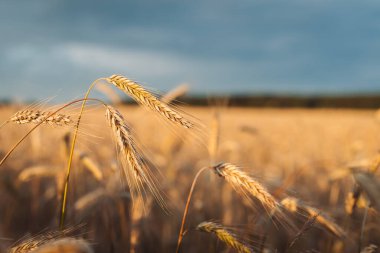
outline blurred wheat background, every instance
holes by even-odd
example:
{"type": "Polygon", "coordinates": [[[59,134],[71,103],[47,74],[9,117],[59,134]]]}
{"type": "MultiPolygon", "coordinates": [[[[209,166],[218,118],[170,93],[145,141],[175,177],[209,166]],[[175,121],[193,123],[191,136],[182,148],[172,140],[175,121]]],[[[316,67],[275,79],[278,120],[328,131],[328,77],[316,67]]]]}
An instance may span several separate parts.
{"type": "MultiPolygon", "coordinates": [[[[194,138],[184,129],[174,129],[140,107],[118,105],[119,109],[130,123],[145,154],[161,174],[159,178],[160,188],[164,193],[170,213],[166,213],[149,194],[144,202],[132,204],[128,189],[121,184],[114,144],[104,117],[104,109],[94,105],[85,116],[74,161],[73,174],[70,185],[67,223],[71,225],[84,224],[75,231],[75,235],[87,240],[95,252],[169,252],[175,250],[180,223],[189,188],[196,172],[201,168],[217,162],[230,162],[238,165],[264,185],[279,200],[291,196],[333,218],[331,222],[335,223],[344,230],[344,235],[338,236],[317,222],[297,240],[291,249],[287,248],[299,231],[287,227],[283,221],[273,222],[263,208],[256,203],[255,208],[241,197],[222,179],[210,171],[201,176],[195,190],[188,217],[187,232],[183,238],[182,252],[219,252],[227,249],[223,243],[195,229],[198,223],[210,220],[217,221],[230,228],[250,243],[254,251],[275,252],[291,251],[342,252],[354,252],[371,244],[379,245],[380,231],[378,210],[375,203],[368,207],[370,198],[365,191],[359,198],[354,211],[350,199],[358,184],[355,180],[355,173],[366,173],[377,166],[371,177],[378,180],[380,121],[372,110],[363,111],[322,109],[317,110],[297,109],[252,109],[221,107],[186,107],[182,109],[203,121],[209,132],[208,139],[194,138]],[[363,227],[363,217],[367,216],[363,227]]],[[[47,229],[54,230],[58,227],[60,193],[66,165],[71,127],[48,126],[40,127],[13,155],[0,170],[1,186],[0,224],[3,247],[9,247],[23,236],[40,234],[47,229]]],[[[5,154],[9,148],[31,126],[9,125],[1,129],[1,155],[5,154]]],[[[300,230],[308,218],[307,214],[299,212],[294,213],[288,212],[286,217],[300,230]]],[[[2,106],[1,119],[6,120],[18,109],[13,106],[2,106]]]]}

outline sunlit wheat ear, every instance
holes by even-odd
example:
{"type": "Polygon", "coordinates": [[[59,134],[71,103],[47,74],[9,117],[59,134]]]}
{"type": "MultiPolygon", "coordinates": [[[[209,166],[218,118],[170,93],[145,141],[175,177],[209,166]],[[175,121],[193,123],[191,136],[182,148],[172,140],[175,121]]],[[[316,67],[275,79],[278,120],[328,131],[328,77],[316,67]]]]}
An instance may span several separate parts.
{"type": "Polygon", "coordinates": [[[52,116],[49,116],[50,112],[37,110],[23,110],[16,112],[16,114],[15,115],[11,117],[9,121],[12,122],[19,124],[26,124],[30,123],[37,124],[43,122],[46,124],[59,126],[70,125],[74,123],[74,122],[69,116],[62,114],[56,114],[52,116]]]}
{"type": "Polygon", "coordinates": [[[265,187],[241,170],[235,165],[228,163],[222,163],[213,167],[216,174],[224,178],[237,192],[245,197],[249,198],[256,198],[265,208],[269,212],[273,212],[278,210],[279,204],[271,194],[267,191],[265,187]]]}
{"type": "Polygon", "coordinates": [[[69,238],[61,238],[63,239],[51,240],[43,242],[31,242],[27,245],[20,246],[16,248],[12,248],[9,253],[25,253],[29,252],[38,253],[91,253],[93,252],[88,243],[83,240],[79,239],[69,238]]]}
{"type": "Polygon", "coordinates": [[[304,212],[310,217],[316,217],[316,221],[326,229],[336,236],[340,238],[344,237],[345,233],[343,229],[332,220],[333,219],[327,216],[327,215],[322,213],[321,211],[309,206],[302,203],[297,199],[292,197],[287,197],[282,200],[281,203],[285,209],[286,208],[289,211],[294,213],[299,211],[304,212]]]}
{"type": "Polygon", "coordinates": [[[374,175],[370,173],[368,173],[357,171],[359,172],[354,172],[354,178],[357,183],[364,191],[369,199],[371,203],[371,206],[380,211],[380,183],[374,175]]]}
{"type": "Polygon", "coordinates": [[[145,188],[146,186],[162,207],[166,207],[164,201],[156,185],[155,178],[145,164],[137,151],[136,146],[132,137],[130,129],[126,123],[121,113],[111,106],[106,106],[106,117],[110,126],[112,129],[113,135],[116,142],[118,154],[123,170],[123,174],[129,186],[132,200],[135,200],[145,192],[145,188]]]}
{"type": "Polygon", "coordinates": [[[248,245],[246,245],[238,239],[236,235],[226,229],[221,225],[213,222],[201,222],[197,227],[198,230],[209,233],[215,234],[219,240],[223,241],[225,243],[230,247],[238,251],[239,252],[245,253],[249,253],[253,252],[248,245]]]}
{"type": "Polygon", "coordinates": [[[106,79],[106,80],[114,85],[118,88],[123,91],[129,95],[140,104],[145,106],[152,110],[157,112],[164,117],[177,124],[181,125],[186,128],[192,128],[194,124],[184,118],[181,114],[176,111],[163,102],[158,99],[152,94],[146,90],[139,84],[123,76],[119,75],[113,75],[106,79]]]}
{"type": "Polygon", "coordinates": [[[189,90],[189,86],[187,84],[183,84],[176,87],[165,94],[160,98],[160,101],[165,103],[168,104],[172,102],[178,98],[185,95],[188,91],[189,90]]]}
{"type": "MultiPolygon", "coordinates": [[[[22,240],[10,249],[9,250],[10,253],[19,253],[36,252],[40,252],[36,250],[40,249],[43,246],[57,241],[63,239],[78,240],[71,237],[67,237],[67,233],[68,234],[75,232],[80,226],[72,227],[70,227],[61,231],[56,231],[46,232],[42,234],[22,240]]],[[[48,252],[50,251],[45,251],[48,252]]],[[[61,251],[64,252],[66,251],[61,251]]],[[[74,250],[73,253],[75,252],[74,250]]]]}
{"type": "Polygon", "coordinates": [[[63,238],[46,244],[32,251],[34,253],[93,253],[93,251],[87,242],[81,239],[67,238],[63,238]]]}
{"type": "Polygon", "coordinates": [[[85,169],[89,171],[96,180],[100,182],[102,179],[103,181],[103,173],[99,167],[95,162],[95,161],[91,159],[88,155],[84,154],[80,155],[80,160],[85,169]]]}
{"type": "Polygon", "coordinates": [[[35,177],[40,177],[38,178],[45,177],[53,177],[58,175],[57,170],[56,170],[53,168],[46,166],[41,165],[37,166],[34,166],[26,168],[18,175],[18,180],[22,182],[25,182],[30,180],[35,177]]]}
{"type": "Polygon", "coordinates": [[[361,250],[360,253],[375,253],[377,251],[378,247],[376,245],[372,244],[368,246],[361,250]]]}

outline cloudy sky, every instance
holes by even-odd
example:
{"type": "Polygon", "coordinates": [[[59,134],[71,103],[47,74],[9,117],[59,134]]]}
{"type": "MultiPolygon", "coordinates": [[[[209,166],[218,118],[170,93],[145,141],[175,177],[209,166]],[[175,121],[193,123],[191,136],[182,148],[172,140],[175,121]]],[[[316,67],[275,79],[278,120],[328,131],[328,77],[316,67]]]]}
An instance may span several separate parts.
{"type": "Polygon", "coordinates": [[[259,0],[193,0],[189,1],[167,0],[141,0],[137,1],[117,0],[108,1],[98,0],[84,1],[32,0],[0,0],[0,98],[26,99],[41,99],[55,95],[66,99],[80,96],[94,79],[116,73],[125,75],[155,90],[165,91],[183,82],[190,84],[192,93],[245,93],[306,94],[361,93],[380,92],[380,1],[374,0],[351,1],[347,0],[289,0],[285,1],[259,0]]]}

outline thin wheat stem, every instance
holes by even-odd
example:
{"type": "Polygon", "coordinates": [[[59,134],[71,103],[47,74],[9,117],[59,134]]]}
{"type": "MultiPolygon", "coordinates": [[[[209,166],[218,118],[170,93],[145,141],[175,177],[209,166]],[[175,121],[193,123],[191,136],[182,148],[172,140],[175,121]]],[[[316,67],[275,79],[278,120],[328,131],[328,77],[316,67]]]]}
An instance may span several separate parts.
{"type": "Polygon", "coordinates": [[[9,120],[8,120],[4,122],[0,125],[0,129],[8,123],[9,123],[9,120]]]}
{"type": "Polygon", "coordinates": [[[192,195],[197,181],[201,173],[207,169],[210,169],[210,167],[205,167],[201,169],[200,169],[195,176],[190,189],[187,200],[183,216],[181,226],[178,237],[176,252],[177,253],[179,253],[180,246],[184,235],[184,228],[189,207],[192,195]]]}
{"type": "Polygon", "coordinates": [[[62,230],[64,226],[65,214],[66,216],[67,199],[68,187],[70,176],[72,164],[74,151],[78,133],[80,121],[87,101],[87,99],[91,91],[99,80],[104,80],[104,78],[99,78],[94,81],[90,86],[87,91],[83,100],[82,103],[81,109],[75,126],[75,130],[73,138],[71,145],[67,168],[66,173],[66,178],[64,184],[64,188],[62,196],[61,210],[60,223],[60,229],[62,230]]]}
{"type": "Polygon", "coordinates": [[[359,243],[358,243],[359,245],[358,252],[361,252],[361,249],[364,238],[364,234],[365,226],[367,219],[368,214],[368,210],[370,206],[370,202],[366,207],[365,210],[364,215],[361,226],[361,230],[360,234],[359,243]]]}

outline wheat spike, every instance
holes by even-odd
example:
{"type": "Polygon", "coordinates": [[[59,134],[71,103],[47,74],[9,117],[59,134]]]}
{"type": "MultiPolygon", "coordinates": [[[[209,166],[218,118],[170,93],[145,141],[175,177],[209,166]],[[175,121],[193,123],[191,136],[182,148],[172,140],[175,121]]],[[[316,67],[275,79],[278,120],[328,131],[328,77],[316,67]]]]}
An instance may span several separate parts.
{"type": "Polygon", "coordinates": [[[85,169],[89,171],[97,181],[101,181],[103,178],[103,173],[94,160],[91,159],[88,155],[84,154],[83,153],[80,157],[80,160],[83,165],[85,169]]]}
{"type": "Polygon", "coordinates": [[[39,253],[93,253],[93,251],[88,244],[88,243],[83,240],[79,239],[69,238],[60,238],[62,239],[52,240],[42,243],[42,244],[32,248],[19,248],[14,251],[12,249],[11,253],[24,253],[28,252],[39,253]]]}
{"type": "Polygon", "coordinates": [[[15,115],[11,117],[10,122],[13,122],[19,124],[26,124],[31,123],[38,124],[42,122],[46,123],[45,124],[61,126],[65,125],[69,125],[73,123],[73,121],[69,116],[62,114],[56,114],[52,116],[49,116],[50,112],[37,110],[23,110],[16,112],[16,114],[15,115]]]}
{"type": "Polygon", "coordinates": [[[10,249],[9,250],[10,253],[18,253],[37,252],[36,250],[45,245],[51,243],[53,243],[61,239],[63,239],[78,240],[76,239],[71,237],[67,237],[67,234],[73,233],[75,230],[79,228],[80,227],[71,227],[67,228],[62,231],[54,231],[46,232],[42,234],[28,238],[22,241],[10,249]]]}
{"type": "Polygon", "coordinates": [[[309,217],[316,217],[316,221],[333,234],[340,238],[344,237],[345,233],[343,229],[338,225],[329,217],[325,214],[324,215],[321,211],[309,206],[302,203],[297,199],[292,197],[287,197],[282,200],[281,203],[285,209],[286,208],[289,211],[294,213],[300,210],[307,213],[309,217]]]}
{"type": "Polygon", "coordinates": [[[173,122],[181,125],[186,128],[190,128],[194,125],[186,119],[176,111],[163,102],[162,102],[149,92],[142,87],[142,86],[135,82],[123,76],[119,75],[113,75],[106,79],[111,83],[129,95],[135,100],[139,103],[158,113],[173,122]]]}
{"type": "Polygon", "coordinates": [[[137,150],[129,128],[120,112],[113,107],[108,105],[106,108],[106,117],[111,128],[116,142],[120,161],[123,168],[123,172],[130,189],[132,199],[135,200],[137,196],[141,196],[145,186],[146,185],[159,203],[164,205],[164,200],[160,194],[153,177],[151,173],[142,160],[137,150]]]}
{"type": "Polygon", "coordinates": [[[236,191],[242,195],[246,197],[253,197],[259,200],[262,205],[268,210],[273,211],[278,210],[279,204],[275,199],[265,188],[265,187],[242,171],[236,166],[232,164],[228,163],[222,163],[213,167],[216,174],[224,178],[228,182],[229,182],[236,191]]]}
{"type": "Polygon", "coordinates": [[[372,244],[370,244],[370,245],[361,250],[360,253],[375,253],[377,251],[378,247],[376,245],[372,244]]]}
{"type": "Polygon", "coordinates": [[[227,244],[230,247],[237,250],[238,252],[247,253],[251,253],[252,251],[251,249],[239,240],[237,239],[235,235],[226,229],[221,225],[213,222],[201,222],[197,227],[197,229],[208,233],[212,233],[216,235],[218,238],[220,240],[227,244]]]}
{"type": "Polygon", "coordinates": [[[358,171],[353,174],[355,180],[359,186],[363,189],[370,200],[371,202],[371,206],[372,206],[379,211],[380,211],[380,183],[374,175],[370,173],[360,172],[358,171]]]}
{"type": "Polygon", "coordinates": [[[94,210],[94,208],[96,205],[96,204],[100,203],[102,199],[104,199],[107,195],[108,193],[103,189],[101,188],[88,193],[80,198],[75,202],[74,209],[78,212],[88,209],[94,210]]]}
{"type": "Polygon", "coordinates": [[[160,102],[161,101],[167,104],[171,103],[173,101],[179,97],[183,96],[184,95],[188,92],[189,88],[187,84],[181,84],[168,92],[160,98],[160,102]]]}
{"type": "Polygon", "coordinates": [[[57,175],[57,170],[56,170],[53,168],[47,166],[39,165],[40,166],[35,166],[29,167],[23,170],[18,176],[18,180],[22,182],[25,182],[33,178],[34,177],[53,177],[57,175]]]}

